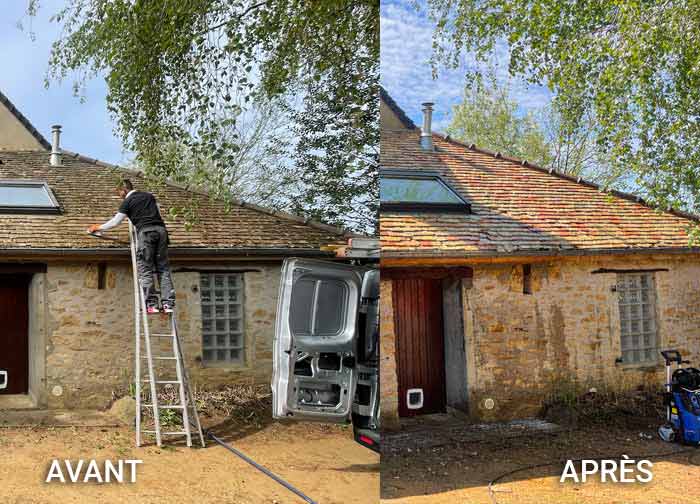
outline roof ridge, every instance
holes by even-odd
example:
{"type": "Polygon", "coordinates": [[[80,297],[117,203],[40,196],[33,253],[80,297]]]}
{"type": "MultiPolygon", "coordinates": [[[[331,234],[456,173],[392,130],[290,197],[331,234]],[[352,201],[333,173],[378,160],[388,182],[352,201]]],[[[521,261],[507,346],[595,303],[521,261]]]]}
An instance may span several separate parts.
{"type": "Polygon", "coordinates": [[[380,85],[379,87],[380,91],[380,100],[383,100],[387,105],[397,116],[399,120],[407,129],[412,130],[417,129],[415,124],[413,122],[407,115],[405,112],[389,94],[384,87],[380,85]]]}
{"type": "MultiPolygon", "coordinates": [[[[346,237],[359,237],[364,235],[354,233],[344,228],[330,225],[314,219],[309,219],[287,212],[271,209],[236,198],[232,198],[233,203],[243,208],[248,208],[269,215],[284,219],[295,221],[305,225],[341,236],[346,237]]],[[[63,154],[87,163],[111,169],[121,170],[136,176],[145,177],[145,173],[139,170],[136,170],[110,163],[86,156],[76,152],[62,149],[63,154]]],[[[166,179],[165,184],[172,187],[211,198],[212,196],[209,191],[198,187],[189,187],[166,179]]]]}
{"type": "Polygon", "coordinates": [[[607,189],[600,184],[586,180],[581,177],[576,177],[562,173],[552,168],[546,168],[522,159],[478,147],[473,143],[469,144],[455,139],[445,134],[433,132],[433,135],[448,142],[470,150],[491,156],[497,159],[501,159],[562,179],[595,189],[600,192],[609,194],[619,198],[631,201],[656,211],[666,212],[676,216],[695,221],[700,223],[700,215],[671,208],[662,209],[653,205],[640,196],[630,193],[613,189],[607,189]]]}
{"type": "Polygon", "coordinates": [[[51,145],[45,138],[21,112],[11,101],[5,94],[0,91],[0,102],[7,107],[7,108],[14,116],[40,144],[46,150],[51,150],[51,145]]]}

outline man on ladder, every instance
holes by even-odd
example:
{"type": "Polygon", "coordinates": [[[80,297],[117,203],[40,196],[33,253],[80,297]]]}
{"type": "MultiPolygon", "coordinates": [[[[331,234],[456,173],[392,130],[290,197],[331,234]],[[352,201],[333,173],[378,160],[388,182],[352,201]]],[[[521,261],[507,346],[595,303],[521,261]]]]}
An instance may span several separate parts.
{"type": "Polygon", "coordinates": [[[146,300],[147,314],[159,313],[161,307],[165,313],[172,313],[175,305],[175,294],[168,259],[168,246],[169,240],[167,231],[154,195],[147,192],[134,190],[132,183],[127,179],[122,179],[116,189],[117,193],[123,201],[114,217],[105,223],[92,225],[88,229],[89,233],[109,230],[120,224],[127,216],[136,229],[138,247],[137,254],[138,276],[146,300]],[[162,305],[159,309],[158,298],[154,285],[154,278],[156,272],[159,278],[162,305]]]}
{"type": "Polygon", "coordinates": [[[162,446],[162,435],[186,435],[187,446],[192,446],[191,420],[202,445],[206,446],[182,353],[174,310],[175,295],[168,260],[168,235],[155,198],[152,194],[134,190],[130,181],[125,179],[117,186],[117,192],[123,201],[116,215],[109,221],[101,225],[92,225],[87,229],[90,234],[114,228],[128,216],[130,223],[129,229],[131,246],[132,265],[134,270],[135,322],[136,343],[135,352],[136,444],[141,447],[142,433],[155,434],[157,446],[162,446]],[[154,286],[154,272],[158,273],[161,290],[162,309],[169,317],[170,333],[152,333],[147,315],[160,312],[154,286]],[[166,410],[181,410],[183,431],[165,432],[161,431],[160,412],[166,410]],[[179,403],[161,404],[158,398],[158,385],[176,386],[179,393],[179,403]],[[165,379],[157,377],[154,361],[169,361],[175,364],[175,379],[165,379]],[[172,343],[172,354],[152,354],[151,338],[168,338],[172,343]],[[152,410],[153,430],[143,430],[141,425],[143,407],[152,410]],[[147,390],[150,395],[150,403],[144,404],[142,400],[142,384],[148,384],[147,390]],[[146,360],[146,376],[142,382],[142,357],[146,360]],[[141,356],[142,343],[145,349],[145,356],[141,356]]]}

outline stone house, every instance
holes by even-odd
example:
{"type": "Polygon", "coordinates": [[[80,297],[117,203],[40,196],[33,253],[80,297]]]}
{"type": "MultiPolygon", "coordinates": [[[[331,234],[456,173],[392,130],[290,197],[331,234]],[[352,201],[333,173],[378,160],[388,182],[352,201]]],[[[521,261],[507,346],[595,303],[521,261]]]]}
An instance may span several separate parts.
{"type": "MultiPolygon", "coordinates": [[[[9,370],[10,384],[0,397],[0,408],[100,408],[109,405],[113,391],[127,388],[134,370],[133,285],[126,223],[110,233],[122,242],[102,240],[86,234],[87,225],[110,219],[120,202],[113,189],[117,178],[127,175],[138,189],[146,188],[146,180],[139,174],[67,151],[51,155],[52,147],[4,95],[0,94],[0,329],[0,367],[9,370]]],[[[343,241],[343,230],[240,202],[227,213],[223,204],[204,195],[170,184],[155,191],[171,236],[170,255],[178,301],[178,320],[186,359],[194,386],[215,386],[239,381],[268,382],[272,372],[272,342],[281,264],[285,256],[333,257],[332,245],[343,241]],[[200,222],[189,230],[182,219],[167,217],[170,207],[195,204],[200,222]]]]}
{"type": "Polygon", "coordinates": [[[424,128],[417,128],[383,89],[381,95],[381,395],[383,426],[397,426],[403,417],[459,409],[480,420],[500,420],[537,415],[549,394],[592,387],[617,390],[651,384],[663,386],[663,365],[659,349],[678,348],[693,364],[700,360],[700,248],[689,246],[688,228],[698,221],[689,214],[655,211],[634,195],[605,191],[593,184],[457,141],[431,131],[431,104],[424,104],[424,128]]]}

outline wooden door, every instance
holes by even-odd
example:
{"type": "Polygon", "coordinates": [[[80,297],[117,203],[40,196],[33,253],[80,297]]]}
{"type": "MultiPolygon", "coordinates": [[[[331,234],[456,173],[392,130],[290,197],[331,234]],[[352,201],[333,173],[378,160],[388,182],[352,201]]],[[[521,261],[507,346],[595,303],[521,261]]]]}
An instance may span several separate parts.
{"type": "Polygon", "coordinates": [[[29,277],[21,275],[16,276],[0,275],[0,368],[8,371],[8,384],[6,389],[0,391],[3,394],[28,394],[28,314],[28,293],[29,277]]]}
{"type": "Polygon", "coordinates": [[[393,279],[393,301],[395,325],[399,401],[399,416],[405,416],[441,412],[445,412],[445,368],[442,301],[442,283],[441,279],[408,277],[393,279]],[[418,409],[408,408],[407,393],[409,389],[423,389],[423,406],[418,409]]]}

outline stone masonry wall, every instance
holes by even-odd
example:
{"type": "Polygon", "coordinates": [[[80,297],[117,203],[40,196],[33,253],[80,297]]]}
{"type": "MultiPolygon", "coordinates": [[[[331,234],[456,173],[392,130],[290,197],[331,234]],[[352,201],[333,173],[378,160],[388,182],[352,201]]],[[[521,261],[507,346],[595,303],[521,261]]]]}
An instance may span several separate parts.
{"type": "MultiPolygon", "coordinates": [[[[645,384],[660,386],[663,382],[663,363],[660,356],[657,364],[643,367],[616,364],[615,359],[621,355],[619,312],[616,293],[612,289],[616,282],[616,273],[591,273],[599,268],[618,269],[643,269],[666,268],[670,271],[654,271],[657,296],[656,305],[659,347],[676,347],[696,365],[700,360],[700,261],[690,256],[631,256],[566,258],[551,262],[532,264],[532,294],[523,294],[522,266],[509,264],[474,265],[473,288],[463,288],[467,377],[471,414],[478,419],[493,420],[533,416],[539,411],[546,396],[572,386],[623,389],[645,384]]],[[[391,386],[395,382],[395,371],[383,369],[387,360],[393,362],[393,330],[382,329],[382,350],[387,349],[382,362],[383,398],[392,396],[391,386]]],[[[385,312],[391,309],[391,298],[382,298],[382,308],[385,312]]]]}
{"type": "MultiPolygon", "coordinates": [[[[131,267],[127,264],[111,264],[107,265],[105,289],[98,289],[98,269],[96,264],[49,264],[46,275],[47,313],[46,389],[49,408],[102,408],[108,406],[115,391],[124,392],[133,379],[135,346],[134,341],[133,294],[131,267]]],[[[239,381],[268,382],[272,371],[272,343],[280,266],[243,265],[236,262],[235,268],[245,268],[245,334],[246,358],[244,364],[224,367],[207,367],[201,363],[201,317],[199,291],[199,272],[174,273],[178,303],[178,326],[193,387],[214,387],[239,381]]]]}
{"type": "Polygon", "coordinates": [[[380,283],[380,401],[382,412],[382,424],[384,428],[396,427],[398,416],[398,384],[395,353],[394,320],[394,315],[392,303],[392,281],[383,279],[380,283]]]}

